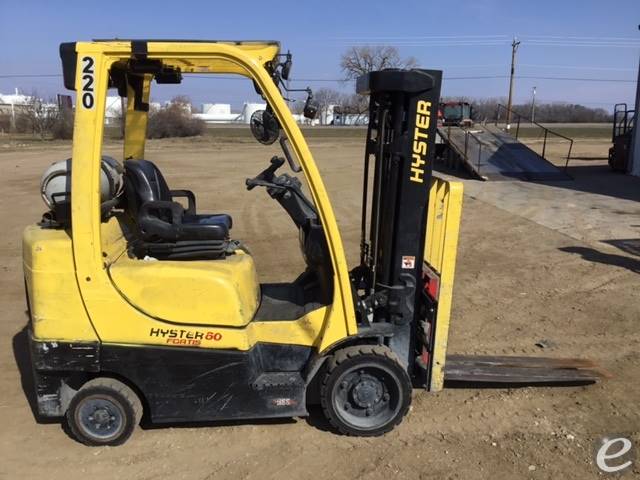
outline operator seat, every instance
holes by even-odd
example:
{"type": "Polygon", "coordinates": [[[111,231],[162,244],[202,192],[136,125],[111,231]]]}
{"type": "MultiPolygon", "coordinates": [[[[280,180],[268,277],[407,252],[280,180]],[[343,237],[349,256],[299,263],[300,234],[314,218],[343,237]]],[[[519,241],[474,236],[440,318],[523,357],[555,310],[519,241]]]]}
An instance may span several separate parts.
{"type": "Polygon", "coordinates": [[[133,247],[136,256],[148,256],[164,259],[211,259],[223,257],[233,249],[234,242],[229,241],[229,231],[232,225],[232,218],[226,214],[197,214],[195,196],[190,190],[171,190],[157,166],[151,161],[139,159],[124,161],[124,179],[128,211],[137,226],[138,240],[133,247]],[[173,198],[186,197],[189,206],[185,208],[173,198]]]}

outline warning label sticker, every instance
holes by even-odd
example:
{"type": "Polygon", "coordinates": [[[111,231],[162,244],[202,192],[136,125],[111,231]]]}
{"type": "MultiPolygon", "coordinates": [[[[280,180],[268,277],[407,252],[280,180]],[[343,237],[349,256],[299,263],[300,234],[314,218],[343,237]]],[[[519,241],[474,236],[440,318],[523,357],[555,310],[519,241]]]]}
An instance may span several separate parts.
{"type": "Polygon", "coordinates": [[[415,256],[403,256],[402,259],[402,269],[413,269],[415,266],[415,256]]]}

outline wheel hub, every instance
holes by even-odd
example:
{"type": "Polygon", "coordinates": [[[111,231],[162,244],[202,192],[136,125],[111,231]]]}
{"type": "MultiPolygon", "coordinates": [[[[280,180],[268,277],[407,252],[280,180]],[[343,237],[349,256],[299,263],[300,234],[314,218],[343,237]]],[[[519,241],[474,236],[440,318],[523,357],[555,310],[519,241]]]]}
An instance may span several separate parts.
{"type": "Polygon", "coordinates": [[[86,399],[79,409],[79,423],[81,428],[89,435],[95,438],[105,439],[117,434],[123,426],[124,421],[123,412],[114,403],[107,399],[94,397],[86,399]]]}
{"type": "Polygon", "coordinates": [[[350,351],[336,354],[336,364],[327,373],[323,382],[330,387],[322,390],[323,408],[328,419],[343,433],[363,435],[369,436],[390,430],[393,426],[401,421],[410,403],[410,380],[403,367],[393,356],[384,352],[385,347],[364,346],[346,348],[350,351]]]}
{"type": "Polygon", "coordinates": [[[99,428],[103,428],[108,427],[110,422],[112,422],[115,417],[111,414],[107,408],[97,408],[89,419],[95,422],[96,426],[99,428]]]}
{"type": "Polygon", "coordinates": [[[360,377],[359,382],[352,388],[351,397],[355,405],[361,408],[370,408],[374,405],[380,402],[383,395],[383,387],[379,381],[373,377],[366,375],[360,377]]]}

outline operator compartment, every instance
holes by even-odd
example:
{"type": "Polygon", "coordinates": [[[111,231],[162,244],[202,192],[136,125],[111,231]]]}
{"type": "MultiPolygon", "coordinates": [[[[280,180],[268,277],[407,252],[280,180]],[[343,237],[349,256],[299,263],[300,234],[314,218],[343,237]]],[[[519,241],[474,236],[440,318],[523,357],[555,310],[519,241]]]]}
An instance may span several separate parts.
{"type": "Polygon", "coordinates": [[[127,160],[124,164],[124,208],[100,226],[103,253],[112,283],[126,301],[145,314],[161,320],[194,325],[214,325],[240,327],[247,325],[252,319],[258,307],[260,291],[253,257],[240,248],[239,242],[228,239],[232,221],[230,215],[195,213],[195,196],[190,190],[170,190],[157,166],[146,160],[127,160]],[[173,199],[179,196],[188,199],[187,209],[173,199]]]}

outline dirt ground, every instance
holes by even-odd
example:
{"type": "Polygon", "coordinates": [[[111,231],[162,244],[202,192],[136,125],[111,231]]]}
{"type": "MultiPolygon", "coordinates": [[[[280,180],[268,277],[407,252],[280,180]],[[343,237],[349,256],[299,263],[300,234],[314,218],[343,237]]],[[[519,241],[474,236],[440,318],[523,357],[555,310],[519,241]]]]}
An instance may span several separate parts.
{"type": "MultiPolygon", "coordinates": [[[[39,197],[39,177],[47,165],[70,155],[69,143],[17,146],[0,140],[0,172],[2,239],[0,246],[0,420],[0,479],[31,478],[72,479],[218,479],[323,478],[544,479],[576,479],[599,478],[592,451],[594,439],[614,432],[626,435],[640,448],[640,335],[637,328],[640,317],[640,207],[640,181],[610,173],[600,161],[582,160],[573,171],[576,181],[523,188],[523,182],[482,183],[467,179],[449,349],[449,353],[578,356],[591,358],[613,374],[613,378],[592,386],[557,388],[486,389],[454,388],[433,395],[415,391],[412,410],[401,426],[384,437],[371,439],[341,437],[331,432],[316,408],[309,418],[203,426],[138,429],[126,445],[115,448],[87,448],[69,439],[58,423],[37,423],[25,394],[30,384],[24,348],[25,307],[21,260],[21,231],[27,224],[37,221],[45,208],[39,197]],[[557,217],[568,208],[567,196],[579,192],[576,214],[557,217]],[[622,235],[608,228],[595,235],[600,220],[607,225],[623,225],[622,235]],[[508,199],[523,200],[526,207],[510,208],[508,199]],[[536,193],[542,193],[546,201],[536,208],[536,193]],[[590,211],[590,225],[579,222],[590,211]],[[548,346],[544,350],[535,345],[542,339],[548,346]]],[[[192,188],[199,197],[199,209],[230,212],[234,219],[233,237],[245,240],[256,258],[262,280],[291,280],[302,268],[295,229],[285,215],[263,190],[245,191],[243,180],[264,168],[275,150],[245,141],[225,143],[209,137],[205,139],[150,142],[146,157],[159,163],[174,188],[192,188]]],[[[324,178],[338,218],[351,266],[357,260],[363,132],[341,138],[325,135],[310,138],[310,145],[324,178]]],[[[602,157],[607,141],[581,139],[575,147],[585,156],[602,157]]],[[[104,151],[119,157],[119,145],[110,142],[104,151]]],[[[640,475],[640,463],[629,476],[640,475]]]]}

